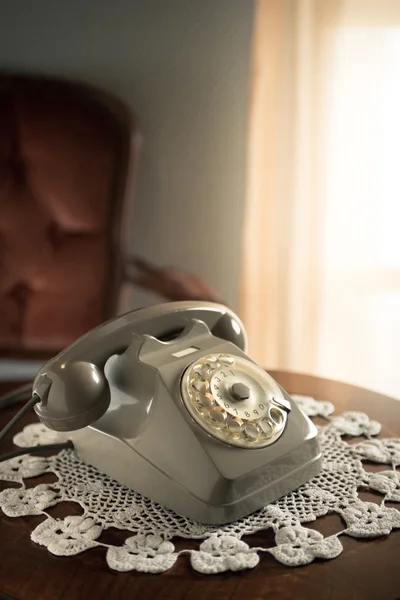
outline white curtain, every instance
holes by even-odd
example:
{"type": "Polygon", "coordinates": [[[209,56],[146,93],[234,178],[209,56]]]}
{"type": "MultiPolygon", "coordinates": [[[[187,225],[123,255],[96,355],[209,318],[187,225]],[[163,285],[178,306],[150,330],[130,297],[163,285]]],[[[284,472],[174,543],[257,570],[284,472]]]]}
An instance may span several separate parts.
{"type": "Polygon", "coordinates": [[[375,389],[400,398],[400,369],[398,354],[400,343],[400,0],[258,0],[254,26],[248,156],[248,177],[241,310],[241,314],[248,331],[252,357],[266,367],[300,371],[343,380],[375,389]]]}

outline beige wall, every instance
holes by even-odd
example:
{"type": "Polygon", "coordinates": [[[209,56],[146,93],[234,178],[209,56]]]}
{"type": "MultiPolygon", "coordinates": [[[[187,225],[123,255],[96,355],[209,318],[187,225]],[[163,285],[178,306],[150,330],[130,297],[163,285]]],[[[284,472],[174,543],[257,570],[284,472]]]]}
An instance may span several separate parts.
{"type": "MultiPolygon", "coordinates": [[[[190,269],[206,278],[229,304],[235,308],[239,283],[245,168],[245,145],[250,42],[253,0],[69,0],[65,2],[42,0],[14,2],[0,0],[0,69],[60,74],[91,82],[115,92],[135,110],[140,120],[145,142],[135,216],[132,226],[132,250],[154,261],[190,269]]],[[[152,298],[136,293],[129,296],[129,304],[136,306],[149,302],[152,298]]]]}

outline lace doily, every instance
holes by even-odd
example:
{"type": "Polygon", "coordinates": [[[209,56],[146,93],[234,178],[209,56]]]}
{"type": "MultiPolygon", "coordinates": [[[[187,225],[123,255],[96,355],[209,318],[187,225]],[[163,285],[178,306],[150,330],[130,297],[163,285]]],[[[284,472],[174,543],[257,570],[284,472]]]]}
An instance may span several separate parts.
{"type": "MultiPolygon", "coordinates": [[[[31,539],[57,556],[71,556],[95,547],[104,547],[106,561],[111,569],[122,572],[134,570],[159,574],[170,569],[181,555],[187,555],[195,571],[209,574],[255,567],[259,563],[261,553],[268,553],[285,565],[293,567],[307,564],[317,559],[333,559],[342,552],[341,536],[346,535],[355,538],[373,538],[387,535],[395,528],[400,528],[400,509],[386,507],[385,501],[400,502],[400,480],[396,467],[400,465],[400,440],[372,438],[380,433],[381,425],[363,413],[347,412],[339,416],[330,417],[334,409],[332,404],[303,396],[293,396],[303,411],[310,416],[326,417],[327,424],[319,428],[323,457],[323,469],[321,474],[299,489],[250,516],[223,527],[201,525],[183,517],[122,486],[78,459],[72,450],[64,450],[57,455],[47,458],[34,455],[18,457],[0,464],[0,479],[20,485],[0,492],[0,507],[7,516],[44,515],[44,520],[31,532],[31,539]],[[345,525],[343,530],[328,537],[303,525],[331,513],[339,514],[345,525]],[[46,509],[64,501],[74,501],[82,507],[84,514],[57,519],[47,514],[46,509]],[[241,537],[270,528],[274,531],[275,543],[273,547],[254,547],[242,541],[241,537]],[[108,544],[99,540],[102,533],[111,527],[128,532],[129,536],[122,545],[108,544]],[[25,488],[24,479],[46,474],[55,473],[57,482],[25,488]],[[357,494],[359,489],[374,490],[383,496],[380,504],[362,501],[357,494]],[[173,540],[178,537],[185,540],[200,540],[194,550],[192,541],[187,548],[176,551],[173,540]],[[390,468],[377,472],[365,471],[363,461],[387,464],[390,468]],[[351,444],[342,439],[344,435],[365,437],[364,442],[351,444]]],[[[39,424],[31,424],[14,437],[14,442],[21,447],[58,441],[58,435],[39,424]]]]}

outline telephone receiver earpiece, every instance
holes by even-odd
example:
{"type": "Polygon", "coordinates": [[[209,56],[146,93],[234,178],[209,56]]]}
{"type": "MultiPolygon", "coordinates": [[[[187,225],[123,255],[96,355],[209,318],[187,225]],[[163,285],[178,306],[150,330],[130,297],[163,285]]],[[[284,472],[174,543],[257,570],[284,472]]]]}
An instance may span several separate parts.
{"type": "Polygon", "coordinates": [[[55,365],[51,371],[51,380],[45,373],[39,377],[35,393],[41,398],[41,402],[35,406],[35,410],[42,423],[55,431],[70,431],[82,428],[89,425],[100,418],[108,409],[111,397],[109,385],[102,369],[92,363],[84,361],[75,361],[55,365]]]}
{"type": "Polygon", "coordinates": [[[227,307],[212,303],[184,302],[175,302],[137,310],[107,322],[87,333],[49,362],[40,370],[34,382],[33,393],[41,399],[35,406],[35,410],[41,422],[50,428],[59,431],[70,431],[83,428],[100,419],[108,409],[111,398],[110,387],[104,372],[105,365],[110,356],[124,352],[130,346],[135,335],[150,335],[167,344],[173,344],[175,338],[184,332],[189,322],[195,319],[204,322],[214,336],[233,343],[244,351],[247,342],[244,328],[238,317],[227,307]]]}

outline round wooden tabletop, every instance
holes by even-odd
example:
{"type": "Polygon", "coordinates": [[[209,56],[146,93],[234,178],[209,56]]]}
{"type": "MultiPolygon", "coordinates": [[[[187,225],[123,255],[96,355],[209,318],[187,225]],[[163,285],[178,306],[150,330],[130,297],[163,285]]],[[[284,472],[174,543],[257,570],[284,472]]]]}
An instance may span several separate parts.
{"type": "MultiPolygon", "coordinates": [[[[230,572],[217,575],[202,575],[191,570],[186,557],[182,557],[171,570],[161,575],[153,575],[134,572],[114,573],[106,565],[104,548],[97,548],[72,557],[57,557],[30,541],[30,532],[43,520],[42,516],[9,518],[0,513],[0,598],[20,600],[79,600],[83,599],[142,600],[191,600],[207,598],[222,600],[254,600],[267,598],[321,600],[400,600],[400,530],[392,532],[390,536],[373,540],[358,540],[345,536],[341,538],[344,550],[337,559],[326,561],[318,560],[307,566],[295,568],[285,567],[268,554],[262,554],[257,568],[234,573],[230,572]]],[[[383,424],[382,437],[400,437],[400,402],[377,393],[342,383],[311,376],[282,372],[270,372],[289,393],[304,394],[333,402],[338,413],[348,410],[362,411],[383,424]]],[[[328,535],[340,530],[344,527],[338,516],[328,515],[308,525],[328,535]]],[[[55,517],[73,513],[80,514],[80,508],[75,505],[58,505],[48,511],[55,517]]],[[[270,530],[253,535],[251,545],[274,545],[270,530]]],[[[56,480],[53,474],[26,481],[28,487],[56,480]]],[[[11,407],[0,411],[0,429],[11,417],[16,409],[11,407]]],[[[361,497],[379,503],[381,497],[377,494],[359,492],[361,497]]],[[[118,538],[118,531],[107,531],[108,541],[118,538]]],[[[12,384],[0,384],[0,394],[11,388],[12,384]]],[[[2,447],[2,452],[12,448],[8,439],[2,447]]],[[[36,420],[33,412],[25,419],[25,423],[36,420]]],[[[0,482],[0,489],[11,487],[11,483],[0,482]]],[[[371,465],[370,469],[380,470],[381,465],[371,465]]]]}

